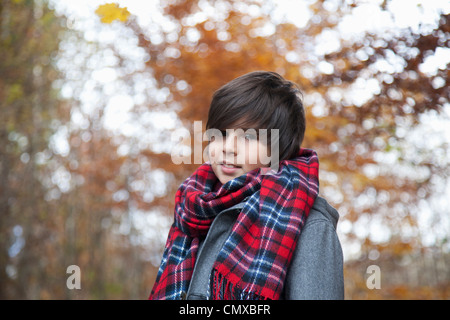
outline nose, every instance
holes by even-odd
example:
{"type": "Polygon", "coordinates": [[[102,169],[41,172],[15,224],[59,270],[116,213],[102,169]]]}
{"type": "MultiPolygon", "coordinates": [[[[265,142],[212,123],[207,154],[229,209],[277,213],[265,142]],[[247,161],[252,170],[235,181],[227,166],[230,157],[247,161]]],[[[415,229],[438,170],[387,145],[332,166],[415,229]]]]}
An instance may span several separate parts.
{"type": "Polygon", "coordinates": [[[224,140],[224,146],[223,150],[225,154],[237,155],[237,137],[235,133],[233,132],[227,132],[227,134],[224,140]]]}

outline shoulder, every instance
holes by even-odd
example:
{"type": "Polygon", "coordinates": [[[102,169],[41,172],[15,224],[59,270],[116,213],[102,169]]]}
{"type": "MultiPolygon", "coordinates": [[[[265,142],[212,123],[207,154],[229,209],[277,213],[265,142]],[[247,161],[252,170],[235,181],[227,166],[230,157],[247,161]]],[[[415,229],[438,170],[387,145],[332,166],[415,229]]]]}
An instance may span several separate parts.
{"type": "Polygon", "coordinates": [[[318,196],[315,201],[313,206],[310,211],[305,224],[304,229],[309,228],[313,226],[321,225],[328,226],[335,230],[336,230],[337,224],[339,219],[339,215],[338,211],[334,208],[323,198],[318,196]]]}

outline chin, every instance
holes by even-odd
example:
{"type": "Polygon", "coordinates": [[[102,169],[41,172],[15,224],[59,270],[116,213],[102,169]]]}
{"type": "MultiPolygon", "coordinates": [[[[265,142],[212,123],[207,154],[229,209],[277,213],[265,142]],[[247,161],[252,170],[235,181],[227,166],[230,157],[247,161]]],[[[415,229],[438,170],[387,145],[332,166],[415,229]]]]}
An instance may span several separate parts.
{"type": "Polygon", "coordinates": [[[232,180],[236,177],[231,177],[227,176],[225,177],[218,177],[219,181],[223,184],[227,183],[227,182],[232,180]]]}

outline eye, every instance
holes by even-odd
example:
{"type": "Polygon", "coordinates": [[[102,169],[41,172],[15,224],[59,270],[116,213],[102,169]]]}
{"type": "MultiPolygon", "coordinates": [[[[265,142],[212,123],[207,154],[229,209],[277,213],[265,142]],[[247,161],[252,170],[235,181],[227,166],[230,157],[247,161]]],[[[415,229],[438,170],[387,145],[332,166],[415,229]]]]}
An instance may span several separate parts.
{"type": "Polygon", "coordinates": [[[250,133],[246,133],[244,136],[245,139],[249,141],[253,140],[257,140],[258,138],[256,134],[250,133]]]}

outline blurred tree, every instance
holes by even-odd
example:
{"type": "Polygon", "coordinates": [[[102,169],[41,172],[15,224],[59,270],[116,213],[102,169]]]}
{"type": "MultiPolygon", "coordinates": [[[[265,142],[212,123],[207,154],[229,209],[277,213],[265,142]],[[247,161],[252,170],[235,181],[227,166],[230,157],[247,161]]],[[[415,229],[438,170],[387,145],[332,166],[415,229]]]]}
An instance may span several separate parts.
{"type": "Polygon", "coordinates": [[[85,65],[98,54],[102,54],[104,49],[97,44],[88,44],[82,35],[70,29],[71,22],[49,10],[47,2],[35,1],[2,1],[0,7],[0,50],[2,58],[0,62],[0,179],[0,284],[0,298],[33,299],[64,298],[92,299],[107,298],[139,298],[147,295],[147,286],[142,287],[140,277],[147,273],[142,266],[149,263],[141,257],[145,254],[135,243],[138,236],[132,222],[132,203],[136,197],[130,185],[137,172],[137,160],[132,157],[126,158],[118,154],[116,138],[103,128],[103,103],[94,114],[86,114],[81,106],[79,95],[94,71],[85,65]],[[73,264],[79,265],[81,272],[81,290],[69,290],[66,286],[66,268],[73,264]],[[69,82],[75,98],[63,99],[62,92],[69,82]],[[73,66],[74,60],[83,65],[75,73],[64,68],[69,64],[73,66]],[[68,63],[62,61],[61,48],[73,59],[68,63]],[[80,126],[72,121],[77,117],[85,122],[80,126]],[[88,54],[85,49],[90,46],[94,49],[88,54]]]}
{"type": "Polygon", "coordinates": [[[61,229],[52,215],[53,210],[45,200],[47,190],[41,180],[50,173],[46,164],[53,155],[48,146],[50,137],[58,125],[68,119],[67,109],[57,98],[57,93],[51,85],[59,76],[54,66],[54,58],[58,50],[63,20],[56,17],[44,2],[24,1],[1,1],[0,6],[0,165],[0,290],[0,298],[36,298],[45,296],[45,292],[40,292],[43,283],[52,284],[52,273],[59,272],[52,268],[55,257],[53,249],[46,245],[56,241],[61,229]]]}

